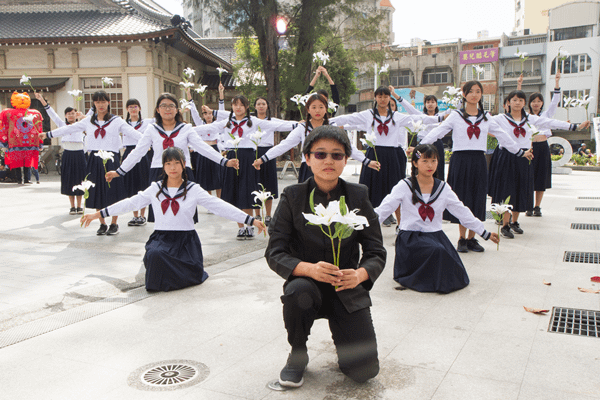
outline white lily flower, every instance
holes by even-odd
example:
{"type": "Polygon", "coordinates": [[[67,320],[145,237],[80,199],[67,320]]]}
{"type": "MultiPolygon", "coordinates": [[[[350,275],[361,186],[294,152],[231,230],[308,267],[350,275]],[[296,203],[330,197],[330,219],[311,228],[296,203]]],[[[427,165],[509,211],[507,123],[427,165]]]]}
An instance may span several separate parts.
{"type": "Polygon", "coordinates": [[[330,56],[328,54],[322,53],[322,55],[321,59],[323,62],[323,66],[325,66],[327,61],[329,61],[330,56]]]}
{"type": "Polygon", "coordinates": [[[31,124],[33,124],[33,122],[35,117],[36,116],[32,114],[28,114],[24,116],[23,115],[22,119],[27,122],[31,124]]]}
{"type": "Polygon", "coordinates": [[[454,87],[452,86],[448,86],[446,91],[443,92],[446,93],[450,96],[455,96],[462,95],[462,90],[459,88],[454,87]]]}
{"type": "Polygon", "coordinates": [[[512,213],[511,209],[512,211],[513,206],[509,204],[500,204],[494,203],[490,205],[490,211],[495,213],[498,215],[502,215],[506,212],[512,213]]]}
{"type": "Polygon", "coordinates": [[[242,139],[241,137],[236,137],[231,140],[228,140],[227,143],[232,146],[232,147],[237,148],[242,139]]]}
{"type": "Polygon", "coordinates": [[[514,53],[515,56],[520,58],[523,59],[529,54],[526,52],[519,52],[519,51],[517,48],[517,53],[514,53]]]}
{"type": "Polygon", "coordinates": [[[114,84],[113,79],[108,77],[104,77],[101,79],[104,87],[104,85],[110,86],[113,86],[114,84]]]}
{"type": "Polygon", "coordinates": [[[339,105],[332,101],[329,101],[328,103],[328,107],[327,107],[329,112],[333,113],[333,112],[337,111],[339,105]]]}
{"type": "Polygon", "coordinates": [[[262,138],[266,133],[267,132],[257,131],[256,132],[251,135],[250,134],[250,139],[254,141],[260,141],[262,138]]]}
{"type": "Polygon", "coordinates": [[[570,53],[566,50],[562,49],[562,47],[560,47],[558,51],[557,57],[560,59],[565,59],[570,56],[570,53]]]}
{"type": "Polygon", "coordinates": [[[303,95],[297,94],[295,95],[291,98],[289,99],[293,102],[297,104],[299,104],[299,101],[302,96],[303,95]]]}
{"type": "Polygon", "coordinates": [[[346,207],[346,212],[343,216],[341,213],[334,215],[333,220],[349,226],[354,230],[361,230],[370,225],[366,217],[356,214],[360,210],[356,209],[349,212],[347,205],[346,207]]]}
{"type": "Polygon", "coordinates": [[[192,82],[179,82],[179,85],[185,88],[189,88],[194,86],[194,83],[192,82]]]}
{"type": "Polygon", "coordinates": [[[595,97],[586,95],[581,99],[578,101],[578,105],[581,107],[585,107],[587,109],[591,101],[591,100],[595,97]]]}
{"type": "Polygon", "coordinates": [[[251,194],[255,196],[254,201],[258,203],[259,200],[262,203],[273,197],[271,192],[270,191],[266,191],[262,190],[264,191],[253,191],[251,194]]]}
{"type": "Polygon", "coordinates": [[[575,98],[564,96],[564,106],[565,108],[570,107],[575,107],[577,103],[578,102],[576,98],[575,98]]]}
{"type": "Polygon", "coordinates": [[[21,85],[25,84],[29,84],[30,82],[30,77],[29,77],[26,75],[22,75],[22,79],[21,77],[20,82],[21,85]]]}
{"type": "Polygon", "coordinates": [[[485,72],[485,68],[481,66],[477,65],[478,66],[474,66],[474,68],[478,74],[486,73],[485,72]]]}
{"type": "Polygon", "coordinates": [[[340,210],[339,201],[330,201],[326,209],[322,204],[318,204],[315,208],[315,213],[313,214],[303,213],[303,216],[311,223],[317,225],[322,225],[329,226],[332,222],[337,222],[335,219],[336,215],[340,215],[340,210]]]}
{"type": "Polygon", "coordinates": [[[71,90],[73,91],[68,91],[67,93],[72,96],[75,97],[77,97],[82,94],[82,91],[80,90],[71,90]]]}
{"type": "Polygon", "coordinates": [[[74,191],[79,190],[84,192],[95,186],[95,185],[92,181],[86,180],[85,180],[79,185],[73,186],[72,190],[74,191]]]}
{"type": "Polygon", "coordinates": [[[206,89],[207,89],[207,85],[202,85],[195,89],[196,92],[201,94],[205,93],[206,89]]]}
{"type": "Polygon", "coordinates": [[[299,99],[299,103],[304,106],[306,106],[306,104],[309,99],[314,93],[311,93],[303,96],[299,99]]]}
{"type": "Polygon", "coordinates": [[[421,131],[424,127],[422,121],[418,120],[420,121],[411,121],[412,128],[412,132],[415,133],[421,131]]]}
{"type": "Polygon", "coordinates": [[[112,152],[103,150],[99,150],[96,154],[96,156],[100,157],[105,162],[110,159],[110,160],[114,162],[114,155],[112,152]]]}
{"type": "Polygon", "coordinates": [[[219,76],[223,75],[222,74],[227,72],[227,70],[223,68],[219,67],[216,68],[219,73],[219,76]]]}
{"type": "Polygon", "coordinates": [[[380,74],[385,73],[387,73],[389,69],[389,64],[386,64],[382,66],[379,72],[380,74]]]}
{"type": "Polygon", "coordinates": [[[190,78],[195,75],[195,70],[188,67],[183,70],[183,73],[189,78],[190,78]]]}
{"type": "Polygon", "coordinates": [[[372,143],[376,143],[377,139],[377,135],[373,134],[375,133],[371,133],[369,134],[365,134],[364,138],[372,143]]]}
{"type": "Polygon", "coordinates": [[[363,146],[369,146],[368,142],[363,138],[361,138],[359,139],[363,146]]]}
{"type": "Polygon", "coordinates": [[[180,104],[182,109],[191,109],[192,107],[193,101],[187,101],[184,99],[180,99],[180,104]]]}

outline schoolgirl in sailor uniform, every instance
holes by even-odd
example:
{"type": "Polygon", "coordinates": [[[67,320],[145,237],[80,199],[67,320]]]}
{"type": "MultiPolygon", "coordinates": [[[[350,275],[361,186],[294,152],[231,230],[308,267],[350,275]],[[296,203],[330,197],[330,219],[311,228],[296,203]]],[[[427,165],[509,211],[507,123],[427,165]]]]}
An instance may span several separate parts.
{"type": "Polygon", "coordinates": [[[208,274],[204,271],[201,244],[194,226],[193,217],[199,204],[218,215],[239,222],[251,224],[263,231],[264,225],[242,211],[207,193],[199,185],[188,180],[186,174],[184,150],[170,146],[161,153],[165,177],[160,181],[154,182],[143,192],[105,208],[94,214],[85,215],[82,219],[82,224],[87,227],[91,221],[97,218],[118,215],[152,205],[156,212],[155,229],[145,245],[146,251],[143,259],[146,270],[145,282],[147,291],[170,291],[200,284],[208,278],[208,274]]]}
{"type": "MultiPolygon", "coordinates": [[[[194,151],[191,155],[192,164],[196,182],[211,195],[212,190],[216,190],[217,197],[220,197],[224,172],[224,167],[217,165],[211,160],[198,152],[194,151]]],[[[190,101],[190,112],[195,126],[200,126],[223,120],[229,116],[229,112],[225,111],[224,102],[224,87],[220,83],[219,88],[220,99],[219,100],[219,110],[212,110],[206,106],[202,106],[202,118],[200,115],[194,103],[190,101]]],[[[216,151],[220,151],[217,145],[218,133],[204,131],[199,133],[200,137],[216,151]]],[[[191,95],[188,88],[188,100],[191,100],[191,95]]]]}
{"type": "MultiPolygon", "coordinates": [[[[125,190],[122,180],[109,185],[105,178],[105,171],[120,168],[120,150],[122,146],[121,135],[130,136],[137,141],[142,135],[121,118],[110,113],[110,99],[107,93],[99,90],[92,95],[93,107],[93,115],[73,124],[62,127],[45,135],[49,138],[75,134],[83,131],[87,132],[86,147],[90,154],[87,162],[86,177],[96,185],[89,189],[89,196],[84,206],[98,210],[116,202],[126,198],[125,190]],[[109,159],[104,166],[103,160],[98,155],[101,150],[111,152],[114,160],[109,159]]],[[[110,228],[105,223],[104,218],[100,218],[101,225],[96,235],[113,235],[118,233],[117,216],[112,218],[110,228]]]]}
{"type": "MultiPolygon", "coordinates": [[[[150,158],[147,152],[140,162],[136,164],[128,174],[124,178],[124,184],[126,193],[128,197],[132,196],[147,188],[149,180],[150,158]]],[[[150,119],[143,119],[140,117],[141,105],[137,99],[129,99],[126,103],[127,114],[125,120],[128,124],[138,131],[143,134],[148,125],[155,122],[154,118],[150,119]]],[[[134,217],[128,222],[128,226],[142,226],[146,224],[145,212],[145,208],[139,210],[139,216],[137,210],[134,211],[134,217]]],[[[123,156],[124,161],[137,145],[137,141],[127,136],[123,138],[123,145],[125,149],[123,156]]]]}
{"type": "MultiPolygon", "coordinates": [[[[86,159],[84,151],[84,132],[80,131],[61,137],[61,143],[63,150],[61,164],[61,194],[69,196],[70,206],[69,215],[83,214],[83,209],[81,206],[83,192],[79,190],[73,191],[73,187],[80,184],[85,179],[86,169],[86,159]],[[78,202],[75,204],[75,197],[78,202]]],[[[78,111],[70,106],[65,109],[65,120],[61,119],[52,107],[46,102],[41,94],[36,92],[35,96],[41,102],[50,118],[59,128],[77,122],[78,111]]]]}
{"type": "MultiPolygon", "coordinates": [[[[508,152],[500,142],[501,146],[494,161],[494,179],[490,183],[489,192],[493,203],[502,203],[510,196],[509,202],[512,206],[512,221],[509,225],[509,218],[505,215],[504,225],[501,231],[504,237],[513,238],[511,230],[520,234],[524,233],[518,222],[519,214],[532,208],[533,202],[533,168],[531,163],[508,152]]],[[[524,110],[526,95],[521,91],[513,91],[508,95],[510,113],[495,116],[493,119],[501,129],[513,136],[516,143],[523,151],[530,149],[533,132],[531,126],[542,129],[546,129],[544,135],[551,136],[550,129],[576,130],[579,125],[533,115],[528,115],[524,110]]],[[[579,126],[581,129],[589,125],[589,120],[579,126]]]]}
{"type": "MultiPolygon", "coordinates": [[[[259,159],[254,162],[255,168],[262,168],[261,165],[273,161],[278,157],[299,144],[303,148],[306,137],[311,133],[314,128],[324,125],[337,125],[329,121],[327,110],[327,100],[323,95],[317,94],[313,94],[307,101],[305,107],[307,116],[305,123],[301,123],[280,143],[269,150],[259,159]]],[[[307,166],[304,154],[302,154],[302,161],[298,178],[298,183],[303,183],[310,177],[314,176],[309,166],[307,166]]],[[[364,162],[367,157],[352,144],[352,157],[360,162],[364,162]]],[[[380,167],[376,161],[367,160],[367,164],[372,168],[380,167]]]]}
{"type": "Polygon", "coordinates": [[[380,222],[400,205],[402,216],[399,233],[396,240],[396,252],[394,266],[394,280],[403,286],[421,292],[430,292],[449,293],[463,288],[469,284],[469,279],[464,266],[457,252],[442,229],[442,216],[445,209],[449,210],[466,226],[480,234],[486,240],[491,238],[494,243],[498,243],[499,239],[497,234],[488,232],[484,229],[484,223],[478,219],[461,202],[448,184],[434,177],[437,168],[438,154],[434,146],[421,144],[416,147],[412,154],[412,175],[398,183],[375,211],[379,216],[380,222]]]}
{"type": "MultiPolygon", "coordinates": [[[[304,94],[308,94],[313,91],[319,77],[323,74],[328,81],[330,85],[331,93],[331,98],[333,102],[339,105],[340,101],[339,92],[337,86],[332,79],[328,73],[327,69],[323,66],[319,66],[316,71],[314,76],[304,94]]],[[[327,91],[323,89],[320,89],[315,93],[323,95],[328,102],[330,97],[327,91]]],[[[337,113],[334,109],[330,116],[333,117],[337,113]]]]}
{"type": "MultiPolygon", "coordinates": [[[[257,158],[257,146],[252,142],[251,137],[260,128],[263,132],[268,130],[279,131],[291,131],[296,125],[295,121],[267,120],[262,120],[250,115],[249,102],[244,96],[239,95],[232,99],[232,110],[227,120],[193,128],[199,133],[204,133],[208,132],[219,133],[223,143],[230,141],[232,136],[239,140],[236,153],[233,145],[228,152],[228,157],[239,159],[239,171],[234,171],[229,169],[225,171],[221,196],[222,199],[250,214],[256,203],[251,192],[259,190],[259,172],[251,166],[257,158]]],[[[250,239],[254,237],[254,231],[252,227],[245,227],[239,223],[238,240],[250,239]]]]}
{"type": "Polygon", "coordinates": [[[390,107],[390,89],[382,86],[375,91],[376,106],[372,109],[352,114],[332,118],[330,122],[335,122],[338,126],[349,125],[356,126],[370,134],[374,133],[377,137],[375,149],[369,148],[366,153],[366,159],[363,163],[359,183],[367,185],[369,192],[369,197],[373,206],[377,207],[397,183],[406,176],[406,154],[397,150],[399,143],[407,143],[406,136],[406,131],[401,129],[408,127],[411,121],[422,121],[426,123],[435,123],[441,120],[437,117],[431,117],[423,114],[415,115],[407,115],[392,111],[390,107]],[[365,168],[369,161],[375,159],[375,150],[381,167],[377,172],[371,168],[365,168]]]}
{"type": "MultiPolygon", "coordinates": [[[[534,159],[532,160],[534,180],[535,203],[533,209],[527,210],[526,215],[541,217],[542,215],[540,206],[542,201],[545,190],[552,187],[552,163],[550,151],[547,140],[547,133],[544,129],[541,134],[533,137],[532,144],[534,159]]],[[[561,98],[560,85],[560,72],[557,70],[555,81],[555,87],[550,105],[547,110],[543,111],[544,103],[544,99],[541,93],[535,93],[530,95],[528,103],[530,114],[549,118],[553,118],[561,98]]]]}
{"type": "MultiPolygon", "coordinates": [[[[509,151],[519,156],[532,158],[531,152],[522,150],[509,135],[494,122],[489,114],[483,111],[483,105],[482,101],[483,87],[479,81],[469,81],[463,87],[463,104],[465,108],[461,110],[454,110],[439,127],[432,130],[420,143],[425,144],[431,144],[451,131],[453,143],[453,154],[450,161],[447,181],[459,198],[481,222],[485,220],[486,204],[488,180],[486,159],[484,155],[487,147],[487,133],[493,134],[497,139],[499,143],[509,151]]],[[[467,227],[459,225],[460,238],[457,251],[462,252],[474,251],[481,252],[485,250],[474,237],[476,232],[472,230],[467,233],[467,227]]],[[[446,213],[444,217],[454,223],[461,222],[450,213],[446,213]]]]}

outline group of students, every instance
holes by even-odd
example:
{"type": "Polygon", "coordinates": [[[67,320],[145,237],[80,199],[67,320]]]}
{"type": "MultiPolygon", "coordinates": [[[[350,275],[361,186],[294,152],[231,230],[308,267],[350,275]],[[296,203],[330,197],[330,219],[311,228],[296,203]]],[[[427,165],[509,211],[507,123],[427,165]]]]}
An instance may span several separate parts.
{"type": "Polygon", "coordinates": [[[328,318],[338,353],[340,370],[359,383],[376,376],[379,370],[376,341],[370,313],[369,291],[386,264],[380,224],[395,212],[400,225],[395,245],[394,279],[403,286],[422,292],[448,293],[465,287],[470,281],[457,252],[484,250],[474,237],[476,233],[497,243],[499,235],[485,231],[484,224],[488,188],[494,202],[501,202],[509,196],[515,212],[511,223],[508,219],[501,231],[518,228],[518,213],[531,209],[533,178],[530,123],[544,130],[538,136],[549,136],[549,129],[577,129],[577,125],[549,119],[536,108],[536,115],[524,112],[525,95],[518,90],[508,95],[508,113],[493,117],[483,110],[481,82],[471,81],[463,86],[463,109],[440,115],[435,97],[426,97],[424,113],[415,109],[401,97],[397,100],[410,114],[398,113],[393,88],[381,87],[376,90],[374,108],[358,113],[329,118],[327,92],[312,94],[305,105],[305,122],[284,121],[271,117],[266,99],[258,98],[254,103],[257,115],[250,115],[250,102],[243,96],[233,97],[230,113],[202,108],[203,119],[192,106],[195,128],[184,122],[175,97],[167,92],[158,98],[153,121],[139,119],[139,102],[128,101],[126,121],[110,113],[108,94],[102,91],[94,93],[91,114],[78,123],[67,117],[67,125],[47,133],[47,137],[70,137],[75,145],[66,144],[65,151],[74,152],[84,176],[94,182],[86,206],[98,210],[82,218],[85,227],[98,218],[101,223],[98,235],[117,233],[117,215],[150,207],[149,218],[155,221],[155,229],[145,246],[146,288],[152,291],[176,290],[206,281],[199,236],[193,227],[198,205],[239,224],[238,238],[255,235],[252,229],[269,230],[269,242],[265,255],[269,266],[286,280],[282,297],[284,320],[292,350],[279,378],[283,386],[300,387],[308,360],[306,344],[314,319],[328,318]],[[308,225],[303,213],[312,213],[311,201],[326,205],[343,197],[346,204],[369,220],[365,229],[355,230],[341,242],[337,265],[319,227],[308,225]],[[261,183],[277,197],[275,158],[300,143],[302,147],[302,165],[298,184],[284,189],[275,214],[264,222],[253,216],[255,207],[252,193],[261,183]],[[363,154],[350,141],[346,129],[357,129],[377,136],[377,143],[363,154]],[[359,185],[344,182],[340,177],[349,156],[363,163],[359,185]],[[453,145],[447,183],[444,180],[444,154],[439,140],[452,130],[453,145]],[[459,223],[460,241],[455,249],[441,228],[443,217],[459,223]],[[408,149],[407,129],[412,122],[423,122],[427,127],[416,147],[408,149]],[[500,144],[488,176],[485,154],[488,133],[495,136],[500,144]],[[292,131],[285,140],[274,146],[272,135],[276,131],[292,131]],[[106,161],[95,155],[102,150],[111,152],[113,158],[106,161]],[[134,168],[150,158],[147,171],[141,168],[134,179],[134,168]],[[81,132],[87,132],[85,145],[90,155],[85,159],[81,132]],[[406,178],[407,149],[410,155],[411,176],[406,178]],[[210,195],[206,190],[221,189],[220,198],[210,195]],[[127,146],[124,161],[120,163],[120,148],[127,146]],[[201,158],[192,162],[189,147],[201,158]],[[234,138],[237,144],[227,146],[227,138],[234,138]],[[258,144],[254,132],[264,133],[258,144]],[[111,217],[110,228],[104,221],[111,217]]]}

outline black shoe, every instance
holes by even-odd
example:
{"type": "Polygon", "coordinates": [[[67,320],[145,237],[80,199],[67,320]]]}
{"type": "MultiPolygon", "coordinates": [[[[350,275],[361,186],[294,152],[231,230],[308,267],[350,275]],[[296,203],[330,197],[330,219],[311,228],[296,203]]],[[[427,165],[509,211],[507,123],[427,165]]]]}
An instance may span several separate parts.
{"type": "Polygon", "coordinates": [[[272,219],[271,216],[266,216],[265,219],[264,223],[266,224],[264,225],[268,227],[270,224],[272,219]]]}
{"type": "Polygon", "coordinates": [[[236,237],[237,240],[245,240],[246,238],[246,228],[244,227],[240,228],[239,227],[238,233],[236,237]]]}
{"type": "Polygon", "coordinates": [[[457,252],[464,253],[468,253],[469,247],[468,249],[467,240],[463,238],[460,238],[458,242],[457,251],[457,252]]]}
{"type": "Polygon", "coordinates": [[[111,224],[106,234],[109,235],[115,235],[119,233],[118,230],[118,224],[111,224]]]}
{"type": "Polygon", "coordinates": [[[534,207],[533,212],[533,216],[540,217],[542,216],[541,209],[539,206],[535,206],[537,207],[534,207]]]}
{"type": "Polygon", "coordinates": [[[286,387],[300,387],[303,383],[303,374],[308,363],[308,354],[305,352],[292,352],[288,357],[285,367],[281,370],[279,380],[280,385],[286,387]]]}
{"type": "Polygon", "coordinates": [[[69,215],[74,215],[78,212],[77,211],[75,207],[71,207],[73,208],[70,208],[69,215]]]}
{"type": "Polygon", "coordinates": [[[137,217],[133,217],[128,223],[128,226],[137,226],[138,222],[137,224],[138,219],[137,217]]]}
{"type": "Polygon", "coordinates": [[[509,225],[512,231],[513,231],[518,234],[523,234],[524,231],[520,228],[520,226],[518,222],[513,222],[515,223],[510,223],[509,225]]]}
{"type": "Polygon", "coordinates": [[[108,228],[109,227],[105,224],[101,224],[99,229],[97,230],[96,234],[99,235],[106,235],[108,228]]]}
{"type": "Polygon", "coordinates": [[[533,212],[531,210],[527,210],[525,214],[525,215],[529,217],[533,216],[533,212]]]}
{"type": "Polygon", "coordinates": [[[390,216],[390,220],[392,224],[397,224],[397,220],[395,218],[393,214],[390,216]]]}
{"type": "Polygon", "coordinates": [[[475,252],[484,252],[485,250],[478,242],[478,240],[474,238],[472,238],[467,240],[467,249],[475,252]]]}
{"type": "Polygon", "coordinates": [[[502,227],[500,232],[502,237],[510,239],[514,239],[514,235],[511,231],[511,227],[510,229],[509,225],[506,225],[502,227]]]}
{"type": "Polygon", "coordinates": [[[137,222],[137,226],[142,226],[146,225],[147,221],[148,220],[144,217],[139,217],[137,222]]]}
{"type": "Polygon", "coordinates": [[[83,208],[78,207],[77,209],[76,207],[76,213],[79,214],[83,214],[84,212],[83,208]]]}
{"type": "Polygon", "coordinates": [[[254,220],[262,221],[262,217],[260,215],[253,217],[256,219],[254,220]]]}
{"type": "Polygon", "coordinates": [[[386,227],[390,227],[392,224],[392,219],[393,217],[391,215],[385,219],[382,224],[382,226],[386,227]]]}

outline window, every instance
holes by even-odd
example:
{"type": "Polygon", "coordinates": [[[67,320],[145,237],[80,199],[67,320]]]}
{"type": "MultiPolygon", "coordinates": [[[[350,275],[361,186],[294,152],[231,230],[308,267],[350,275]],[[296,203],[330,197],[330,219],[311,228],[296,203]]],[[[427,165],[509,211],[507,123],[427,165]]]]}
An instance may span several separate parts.
{"type": "Polygon", "coordinates": [[[423,80],[422,85],[432,84],[442,84],[451,82],[452,78],[452,74],[450,68],[426,68],[423,72],[423,80]]]}
{"type": "Polygon", "coordinates": [[[588,89],[581,89],[579,90],[568,90],[562,91],[562,93],[561,98],[559,103],[559,107],[563,107],[564,105],[564,99],[565,97],[569,97],[578,99],[582,99],[585,96],[589,96],[590,94],[590,90],[588,89]]]}
{"type": "Polygon", "coordinates": [[[566,28],[553,30],[551,36],[551,41],[557,41],[574,39],[581,38],[592,37],[593,26],[589,25],[590,26],[583,26],[566,28]]]}
{"type": "Polygon", "coordinates": [[[486,63],[484,64],[476,64],[466,65],[463,69],[461,78],[462,82],[465,82],[473,80],[480,80],[478,81],[487,80],[496,80],[495,71],[491,63],[486,63]],[[475,66],[484,67],[484,72],[480,73],[476,73],[475,66]]]}
{"type": "Polygon", "coordinates": [[[509,79],[513,78],[516,79],[523,73],[524,78],[531,77],[541,77],[542,73],[541,68],[541,63],[540,59],[531,57],[522,64],[520,60],[511,60],[506,63],[504,69],[504,78],[509,79]]]}
{"type": "Polygon", "coordinates": [[[173,94],[176,98],[179,89],[178,85],[174,83],[168,81],[164,81],[164,92],[173,94]]]}
{"type": "Polygon", "coordinates": [[[492,94],[484,94],[482,97],[484,110],[490,112],[494,112],[495,110],[495,103],[496,95],[492,94]]]}
{"type": "Polygon", "coordinates": [[[483,49],[492,48],[495,46],[493,45],[490,44],[486,45],[478,45],[473,47],[473,50],[483,49]]]}
{"type": "Polygon", "coordinates": [[[586,54],[580,54],[578,55],[572,55],[568,57],[564,60],[559,60],[557,56],[553,61],[551,67],[551,75],[556,75],[556,67],[563,74],[570,74],[588,71],[591,69],[591,58],[586,54]]]}
{"type": "Polygon", "coordinates": [[[397,71],[392,71],[390,75],[391,85],[396,87],[407,86],[414,86],[414,73],[410,70],[399,70],[401,71],[395,70],[397,71]]]}
{"type": "Polygon", "coordinates": [[[372,74],[366,73],[368,74],[363,74],[359,76],[356,82],[357,90],[363,90],[373,88],[374,84],[374,78],[372,74]]]}
{"type": "Polygon", "coordinates": [[[85,110],[89,110],[93,105],[92,96],[94,92],[102,90],[108,93],[110,100],[110,111],[112,114],[122,116],[123,114],[123,106],[122,83],[120,77],[112,77],[114,85],[103,88],[101,78],[88,78],[82,79],[83,97],[85,110]]]}
{"type": "Polygon", "coordinates": [[[439,53],[452,53],[457,51],[457,48],[454,46],[448,46],[444,47],[440,47],[439,49],[439,53]]]}

